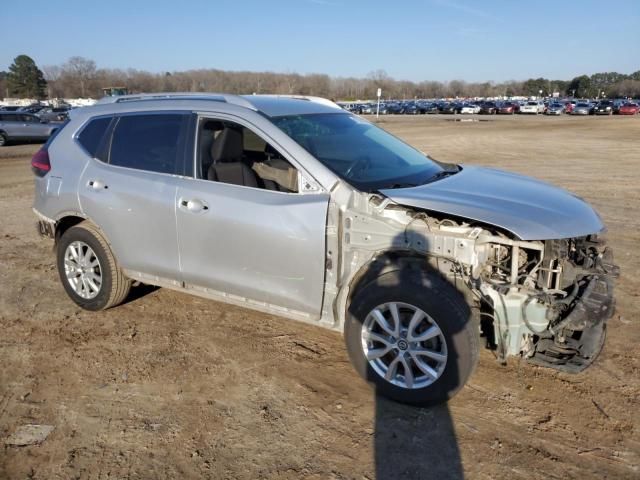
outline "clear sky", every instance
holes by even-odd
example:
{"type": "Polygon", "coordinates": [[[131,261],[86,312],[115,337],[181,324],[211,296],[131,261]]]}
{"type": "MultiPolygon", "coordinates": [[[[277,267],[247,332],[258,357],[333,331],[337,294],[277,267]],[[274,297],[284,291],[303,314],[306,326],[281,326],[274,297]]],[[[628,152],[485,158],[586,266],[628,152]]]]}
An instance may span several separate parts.
{"type": "Polygon", "coordinates": [[[105,0],[1,0],[2,19],[0,30],[0,70],[6,70],[16,55],[27,54],[40,66],[64,63],[70,56],[77,55],[93,59],[99,67],[140,69],[156,72],[202,68],[307,73],[325,73],[335,76],[365,76],[371,71],[383,69],[394,78],[417,81],[461,79],[471,81],[522,79],[541,76],[556,79],[569,79],[579,74],[606,71],[629,73],[640,69],[640,0],[367,0],[105,0]]]}

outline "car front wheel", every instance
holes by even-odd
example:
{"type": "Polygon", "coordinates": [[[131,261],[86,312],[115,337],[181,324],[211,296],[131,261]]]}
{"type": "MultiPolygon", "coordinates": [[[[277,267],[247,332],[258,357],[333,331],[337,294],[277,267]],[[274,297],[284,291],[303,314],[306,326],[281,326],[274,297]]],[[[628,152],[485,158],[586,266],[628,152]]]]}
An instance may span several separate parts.
{"type": "Polygon", "coordinates": [[[478,327],[464,298],[446,279],[436,272],[415,272],[395,271],[380,276],[357,292],[350,304],[345,326],[345,338],[351,361],[359,374],[376,388],[377,393],[399,402],[421,406],[429,406],[447,401],[464,385],[476,366],[478,355],[478,327]]]}

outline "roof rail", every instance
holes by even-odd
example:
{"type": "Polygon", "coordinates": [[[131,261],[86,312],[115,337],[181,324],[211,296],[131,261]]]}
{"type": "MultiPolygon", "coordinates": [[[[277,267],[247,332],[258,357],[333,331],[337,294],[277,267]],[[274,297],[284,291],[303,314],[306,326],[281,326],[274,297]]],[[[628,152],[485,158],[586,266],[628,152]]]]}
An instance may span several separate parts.
{"type": "Polygon", "coordinates": [[[187,99],[196,100],[223,102],[236,105],[254,110],[256,109],[250,102],[241,96],[230,94],[207,93],[201,92],[164,92],[160,93],[152,93],[134,94],[108,97],[104,97],[97,102],[99,104],[104,104],[121,103],[142,101],[173,100],[187,99]]]}
{"type": "MultiPolygon", "coordinates": [[[[340,106],[333,101],[322,97],[302,95],[284,94],[260,94],[255,96],[270,97],[276,97],[289,98],[309,101],[320,104],[330,107],[335,108],[342,110],[340,106]]],[[[249,95],[244,96],[249,99],[252,97],[249,95]]]]}

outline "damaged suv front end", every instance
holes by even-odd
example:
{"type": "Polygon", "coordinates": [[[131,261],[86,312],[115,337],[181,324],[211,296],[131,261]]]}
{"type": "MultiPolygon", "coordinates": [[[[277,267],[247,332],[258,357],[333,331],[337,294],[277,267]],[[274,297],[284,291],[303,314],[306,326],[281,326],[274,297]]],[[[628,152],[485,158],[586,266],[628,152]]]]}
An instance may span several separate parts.
{"type": "Polygon", "coordinates": [[[521,355],[534,363],[572,372],[580,371],[590,364],[601,350],[605,336],[605,322],[614,312],[613,279],[618,276],[618,267],[614,264],[612,251],[606,244],[603,234],[606,230],[599,216],[585,201],[563,190],[527,177],[481,167],[465,167],[457,174],[438,183],[415,189],[383,192],[403,205],[422,208],[436,216],[454,215],[462,225],[473,227],[475,257],[473,262],[466,264],[454,254],[452,260],[468,286],[480,301],[481,323],[489,344],[495,348],[502,359],[511,355],[521,355]]]}

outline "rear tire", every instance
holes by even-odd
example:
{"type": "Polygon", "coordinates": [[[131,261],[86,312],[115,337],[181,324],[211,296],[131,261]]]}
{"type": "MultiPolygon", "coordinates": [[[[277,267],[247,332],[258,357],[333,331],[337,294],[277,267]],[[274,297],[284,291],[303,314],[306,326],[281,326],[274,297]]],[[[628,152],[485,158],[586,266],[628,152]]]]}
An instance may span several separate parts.
{"type": "Polygon", "coordinates": [[[466,382],[474,370],[478,360],[479,340],[478,326],[471,313],[471,309],[460,292],[438,273],[404,269],[385,273],[372,281],[357,292],[350,303],[345,324],[345,341],[352,364],[361,376],[372,384],[380,394],[398,402],[424,407],[444,402],[453,397],[466,382]],[[415,314],[422,320],[414,324],[415,314]]]}
{"type": "Polygon", "coordinates": [[[7,140],[6,134],[5,134],[2,132],[0,132],[0,147],[6,146],[7,140]]]}
{"type": "Polygon", "coordinates": [[[72,300],[82,308],[93,311],[102,310],[118,305],[124,301],[128,295],[132,282],[124,276],[118,265],[109,245],[97,227],[88,222],[84,221],[70,228],[62,235],[57,244],[57,265],[60,279],[66,292],[72,300]]]}

